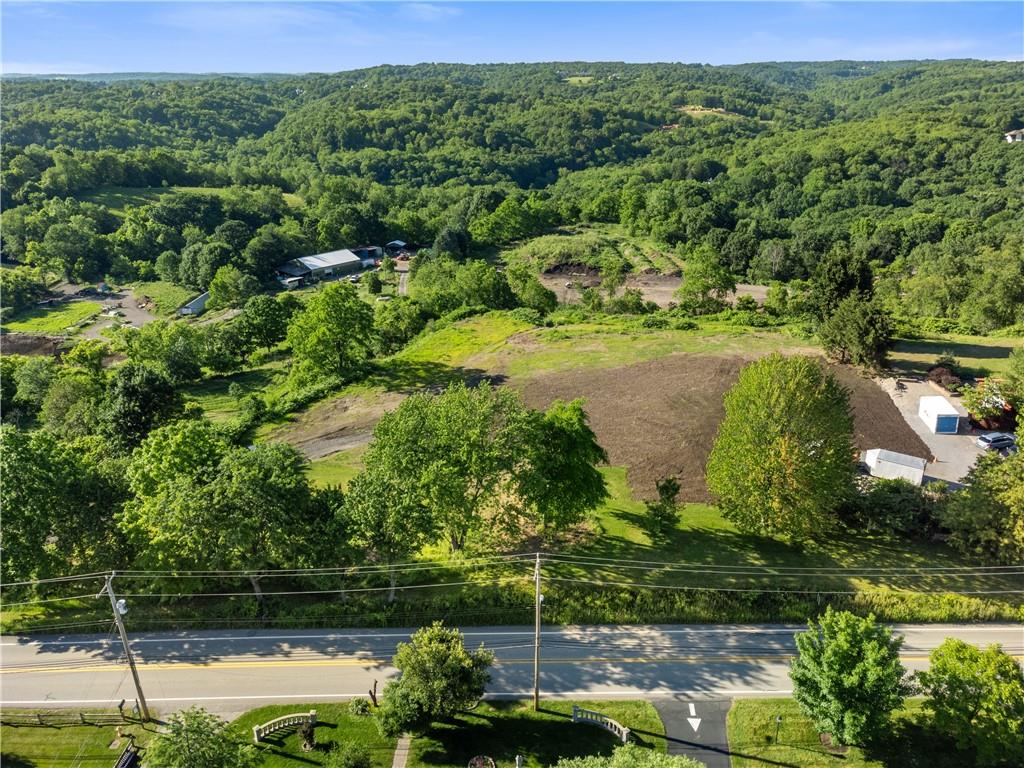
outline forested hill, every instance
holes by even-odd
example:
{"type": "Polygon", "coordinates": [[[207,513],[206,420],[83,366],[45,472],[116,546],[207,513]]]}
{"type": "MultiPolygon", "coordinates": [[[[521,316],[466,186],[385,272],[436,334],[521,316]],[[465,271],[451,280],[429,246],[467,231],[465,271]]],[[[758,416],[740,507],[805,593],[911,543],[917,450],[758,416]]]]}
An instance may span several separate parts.
{"type": "MultiPolygon", "coordinates": [[[[878,270],[889,269],[916,314],[953,319],[982,331],[1023,321],[1014,296],[1003,295],[965,318],[959,304],[980,276],[998,292],[1018,281],[1024,178],[1024,146],[1004,143],[1003,132],[1024,125],[1024,78],[1019,63],[970,61],[757,63],[739,66],[597,63],[387,66],[328,75],[165,79],[173,76],[106,82],[72,79],[3,80],[3,243],[5,255],[82,278],[147,276],[159,255],[198,245],[228,219],[244,221],[249,237],[272,232],[280,254],[397,237],[426,244],[447,228],[480,246],[501,244],[559,225],[591,221],[618,223],[683,251],[709,247],[734,274],[759,281],[804,278],[837,243],[861,254],[878,270]],[[137,209],[106,211],[103,191],[113,188],[164,190],[175,187],[217,188],[215,199],[198,191],[154,194],[137,209]],[[68,239],[78,227],[88,228],[89,258],[70,259],[68,239]],[[280,192],[295,193],[290,209],[280,206],[280,192]]],[[[245,262],[237,253],[234,259],[262,279],[266,264],[245,262]]],[[[248,238],[239,231],[232,246],[241,253],[248,238]]]]}

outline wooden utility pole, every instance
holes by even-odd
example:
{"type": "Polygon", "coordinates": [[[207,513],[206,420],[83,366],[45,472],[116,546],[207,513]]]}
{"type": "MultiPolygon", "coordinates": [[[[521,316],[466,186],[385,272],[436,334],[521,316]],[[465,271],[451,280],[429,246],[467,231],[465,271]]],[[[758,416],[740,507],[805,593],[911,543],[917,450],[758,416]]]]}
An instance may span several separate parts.
{"type": "Polygon", "coordinates": [[[541,606],[543,598],[541,592],[541,562],[539,551],[536,555],[534,576],[535,588],[535,612],[534,655],[533,694],[534,710],[538,712],[539,706],[540,649],[541,631],[541,606]]]}
{"type": "Polygon", "coordinates": [[[105,591],[108,595],[110,600],[115,622],[122,642],[124,651],[133,677],[143,721],[148,723],[151,718],[147,703],[143,693],[139,676],[123,623],[122,615],[128,611],[123,601],[118,601],[114,592],[112,582],[114,575],[113,573],[105,579],[105,591]]]}

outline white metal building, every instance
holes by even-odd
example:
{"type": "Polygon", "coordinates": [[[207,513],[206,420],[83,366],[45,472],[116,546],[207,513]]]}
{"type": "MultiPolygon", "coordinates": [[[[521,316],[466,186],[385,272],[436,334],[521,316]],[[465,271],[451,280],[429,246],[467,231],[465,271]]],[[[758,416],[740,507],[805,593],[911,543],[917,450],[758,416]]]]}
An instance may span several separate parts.
{"type": "Polygon", "coordinates": [[[927,463],[924,459],[884,449],[870,449],[865,452],[864,462],[869,468],[870,474],[875,477],[891,479],[904,479],[918,486],[922,484],[924,476],[924,471],[927,463]]]}
{"type": "Polygon", "coordinates": [[[936,434],[956,434],[959,428],[960,414],[957,408],[944,397],[940,396],[924,396],[920,398],[918,415],[932,432],[936,434]]]}
{"type": "Polygon", "coordinates": [[[341,249],[335,251],[293,259],[277,268],[278,278],[283,282],[292,278],[298,278],[303,282],[314,282],[328,277],[348,274],[359,271],[363,268],[363,260],[349,249],[341,249]]]}

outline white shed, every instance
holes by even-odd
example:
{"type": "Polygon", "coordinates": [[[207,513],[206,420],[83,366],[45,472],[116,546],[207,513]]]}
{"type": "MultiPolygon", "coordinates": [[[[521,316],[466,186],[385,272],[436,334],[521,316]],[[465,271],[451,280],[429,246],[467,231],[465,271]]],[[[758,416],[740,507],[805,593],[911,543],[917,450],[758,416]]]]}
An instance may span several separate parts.
{"type": "Polygon", "coordinates": [[[919,402],[919,416],[934,434],[956,434],[959,428],[960,414],[956,407],[943,396],[922,396],[919,402]]]}
{"type": "Polygon", "coordinates": [[[869,468],[870,474],[874,477],[893,479],[903,479],[918,486],[922,485],[926,460],[921,458],[883,449],[870,449],[865,452],[865,463],[869,468]]]}

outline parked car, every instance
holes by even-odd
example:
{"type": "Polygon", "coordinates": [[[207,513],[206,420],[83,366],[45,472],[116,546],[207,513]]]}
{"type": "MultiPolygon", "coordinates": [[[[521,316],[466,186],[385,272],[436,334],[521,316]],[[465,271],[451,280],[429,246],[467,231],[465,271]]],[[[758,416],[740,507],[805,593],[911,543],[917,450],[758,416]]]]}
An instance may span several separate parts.
{"type": "Polygon", "coordinates": [[[1004,458],[1008,458],[1017,454],[1019,450],[1018,446],[1014,444],[1010,446],[1001,450],[1000,455],[1004,458]]]}
{"type": "Polygon", "coordinates": [[[987,450],[1003,450],[1016,445],[1016,439],[1013,434],[1003,433],[989,433],[978,437],[976,441],[976,445],[981,448],[987,450]]]}

